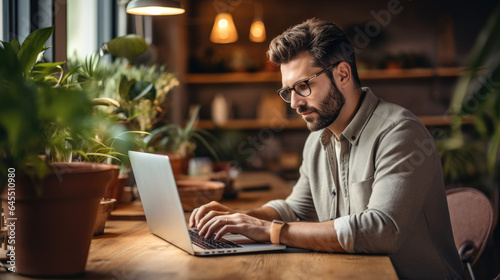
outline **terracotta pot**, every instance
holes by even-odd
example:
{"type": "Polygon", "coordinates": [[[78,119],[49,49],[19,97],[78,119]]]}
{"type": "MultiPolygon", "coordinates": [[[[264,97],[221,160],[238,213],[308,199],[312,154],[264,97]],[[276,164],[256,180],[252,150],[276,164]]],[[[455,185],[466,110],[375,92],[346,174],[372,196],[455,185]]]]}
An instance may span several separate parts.
{"type": "Polygon", "coordinates": [[[169,157],[170,162],[173,173],[175,177],[176,177],[181,174],[182,174],[182,158],[178,155],[174,153],[158,153],[161,155],[165,155],[169,157]]]}
{"type": "Polygon", "coordinates": [[[8,209],[8,197],[15,196],[15,207],[14,214],[6,210],[6,216],[8,223],[15,222],[15,271],[23,275],[46,277],[56,277],[80,275],[84,272],[100,199],[105,193],[107,184],[112,178],[112,165],[85,163],[55,163],[51,165],[52,172],[40,184],[42,191],[41,196],[37,195],[33,185],[27,176],[16,174],[14,190],[6,188],[2,194],[2,201],[4,209],[8,209]],[[14,195],[8,191],[15,191],[14,195]]]}
{"type": "Polygon", "coordinates": [[[116,203],[118,204],[122,203],[122,199],[124,188],[127,184],[129,180],[129,178],[128,174],[121,174],[118,176],[118,180],[114,190],[113,197],[115,200],[116,198],[116,203]]]}
{"type": "Polygon", "coordinates": [[[102,235],[104,232],[105,224],[110,214],[110,213],[114,208],[116,204],[116,199],[112,198],[111,199],[107,198],[103,198],[100,202],[97,214],[96,222],[94,226],[93,234],[94,236],[98,235],[102,235]]]}
{"type": "Polygon", "coordinates": [[[113,199],[117,200],[115,205],[121,203],[121,199],[123,192],[124,187],[127,185],[129,177],[128,174],[119,174],[119,166],[117,165],[113,165],[113,178],[108,185],[104,198],[113,199]]]}
{"type": "Polygon", "coordinates": [[[176,178],[183,174],[188,174],[189,162],[191,158],[191,156],[183,157],[177,154],[173,153],[167,153],[166,155],[168,156],[170,161],[173,173],[176,178]]]}
{"type": "Polygon", "coordinates": [[[114,198],[115,187],[117,183],[120,169],[118,165],[112,165],[112,179],[108,184],[104,198],[114,198]]]}

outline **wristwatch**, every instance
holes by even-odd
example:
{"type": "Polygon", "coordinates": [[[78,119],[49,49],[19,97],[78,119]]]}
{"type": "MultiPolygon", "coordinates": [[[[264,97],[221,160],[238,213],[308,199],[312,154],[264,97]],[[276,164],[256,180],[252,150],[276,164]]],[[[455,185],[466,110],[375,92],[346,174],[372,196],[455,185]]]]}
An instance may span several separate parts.
{"type": "Polygon", "coordinates": [[[285,224],[285,222],[278,220],[273,220],[272,225],[271,223],[270,239],[272,244],[280,244],[280,235],[282,228],[285,224]]]}

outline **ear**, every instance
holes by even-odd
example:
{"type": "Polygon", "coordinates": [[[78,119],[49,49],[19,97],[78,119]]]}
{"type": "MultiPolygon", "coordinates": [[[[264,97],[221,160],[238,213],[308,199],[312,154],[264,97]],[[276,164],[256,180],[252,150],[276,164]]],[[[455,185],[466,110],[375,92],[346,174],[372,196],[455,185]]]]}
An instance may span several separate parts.
{"type": "Polygon", "coordinates": [[[337,75],[335,75],[336,81],[338,86],[342,88],[346,88],[351,82],[352,80],[351,69],[350,65],[346,62],[341,62],[341,63],[337,65],[336,69],[337,75]]]}

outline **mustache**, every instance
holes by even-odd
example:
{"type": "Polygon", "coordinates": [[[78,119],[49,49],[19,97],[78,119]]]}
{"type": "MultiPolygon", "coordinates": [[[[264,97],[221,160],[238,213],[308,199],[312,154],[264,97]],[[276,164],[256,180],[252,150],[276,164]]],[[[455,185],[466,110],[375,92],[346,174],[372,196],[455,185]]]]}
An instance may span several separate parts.
{"type": "Polygon", "coordinates": [[[317,112],[317,109],[313,107],[309,107],[305,105],[298,106],[296,110],[298,114],[299,114],[307,112],[317,112]]]}

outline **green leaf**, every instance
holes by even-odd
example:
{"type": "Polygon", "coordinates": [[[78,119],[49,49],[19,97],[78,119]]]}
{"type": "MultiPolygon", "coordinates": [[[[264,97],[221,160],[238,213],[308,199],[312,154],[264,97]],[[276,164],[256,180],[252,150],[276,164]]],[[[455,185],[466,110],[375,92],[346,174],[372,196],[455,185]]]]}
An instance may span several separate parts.
{"type": "Polygon", "coordinates": [[[17,38],[13,39],[10,43],[17,57],[17,55],[20,49],[20,45],[17,39],[15,39],[17,38]]]}
{"type": "Polygon", "coordinates": [[[497,156],[500,144],[500,125],[498,125],[495,132],[492,137],[488,147],[487,158],[487,164],[488,170],[492,176],[495,174],[497,157],[497,156]]]}
{"type": "Polygon", "coordinates": [[[152,82],[142,81],[138,81],[131,86],[130,91],[130,99],[134,101],[136,101],[144,97],[144,98],[149,100],[154,101],[156,97],[156,90],[153,83],[152,82]]]}
{"type": "Polygon", "coordinates": [[[199,134],[195,132],[192,133],[193,138],[197,139],[198,141],[204,145],[206,149],[210,152],[216,161],[218,162],[220,161],[220,157],[219,156],[213,147],[206,141],[204,137],[199,134]]]}
{"type": "Polygon", "coordinates": [[[45,43],[53,33],[54,27],[43,28],[36,30],[27,36],[21,46],[17,56],[20,63],[22,72],[25,77],[28,77],[31,70],[36,61],[38,56],[44,49],[44,45],[45,43]]]}
{"type": "Polygon", "coordinates": [[[80,66],[73,68],[68,71],[64,76],[60,82],[60,84],[66,84],[66,82],[68,78],[69,77],[74,74],[77,73],[80,68],[80,66]]]}
{"type": "Polygon", "coordinates": [[[18,81],[21,77],[21,70],[20,65],[13,47],[10,43],[3,42],[3,48],[0,48],[0,59],[1,63],[0,72],[0,80],[6,83],[9,82],[18,81]]]}
{"type": "Polygon", "coordinates": [[[122,75],[119,86],[119,93],[122,100],[123,101],[126,103],[127,103],[131,101],[130,94],[131,88],[133,84],[137,82],[135,79],[129,80],[128,79],[125,75],[122,75]]]}
{"type": "Polygon", "coordinates": [[[197,105],[194,109],[192,113],[189,118],[189,120],[184,130],[184,135],[187,137],[191,132],[193,128],[198,117],[199,111],[201,107],[200,105],[197,105]]]}
{"type": "Polygon", "coordinates": [[[62,76],[56,79],[55,78],[55,83],[49,83],[49,85],[53,86],[59,83],[59,78],[62,78],[63,70],[61,66],[65,63],[63,62],[55,62],[53,63],[38,63],[34,66],[29,74],[28,78],[32,79],[36,82],[39,83],[43,83],[47,78],[51,78],[47,76],[57,75],[62,76]]]}
{"type": "Polygon", "coordinates": [[[120,57],[124,57],[128,59],[130,64],[132,64],[134,58],[141,54],[146,50],[148,46],[144,38],[135,34],[130,34],[124,36],[115,38],[106,43],[105,47],[109,53],[115,56],[120,57]]]}
{"type": "MultiPolygon", "coordinates": [[[[99,153],[95,152],[95,153],[93,152],[89,152],[91,153],[87,153],[87,156],[97,156],[110,157],[114,159],[118,160],[118,158],[108,155],[110,154],[99,153]]],[[[120,154],[119,152],[118,154],[120,154]]]]}

